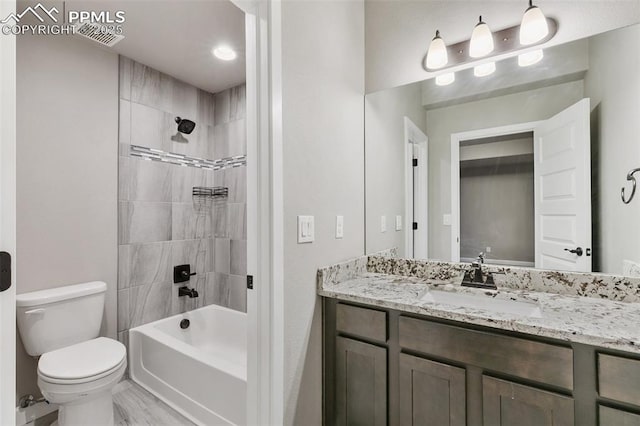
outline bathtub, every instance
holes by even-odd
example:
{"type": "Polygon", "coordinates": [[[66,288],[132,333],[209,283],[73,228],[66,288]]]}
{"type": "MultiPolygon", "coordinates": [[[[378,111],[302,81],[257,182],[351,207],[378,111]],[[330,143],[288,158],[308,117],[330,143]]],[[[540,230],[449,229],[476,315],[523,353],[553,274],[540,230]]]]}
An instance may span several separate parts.
{"type": "Polygon", "coordinates": [[[157,321],[129,330],[129,362],[131,379],[194,422],[203,425],[244,425],[246,421],[246,378],[247,374],[246,323],[246,314],[215,305],[211,305],[193,311],[157,321]],[[186,318],[190,323],[188,328],[182,329],[180,324],[186,318]]]}

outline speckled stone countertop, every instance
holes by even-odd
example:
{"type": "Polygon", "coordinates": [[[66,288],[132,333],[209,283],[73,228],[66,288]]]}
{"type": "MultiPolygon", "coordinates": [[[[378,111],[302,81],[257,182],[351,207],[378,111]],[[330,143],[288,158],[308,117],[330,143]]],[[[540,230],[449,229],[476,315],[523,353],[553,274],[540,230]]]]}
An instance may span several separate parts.
{"type": "Polygon", "coordinates": [[[339,274],[343,280],[323,280],[322,269],[318,275],[318,292],[320,296],[445,319],[567,341],[636,353],[640,353],[640,303],[621,302],[599,298],[525,290],[500,286],[497,291],[461,287],[457,276],[447,280],[410,276],[405,276],[368,272],[359,260],[358,267],[351,270],[352,274],[339,274]],[[525,316],[521,314],[502,312],[486,309],[464,307],[459,304],[434,303],[425,295],[434,290],[492,299],[529,303],[532,309],[539,307],[542,313],[538,316],[525,316]]]}

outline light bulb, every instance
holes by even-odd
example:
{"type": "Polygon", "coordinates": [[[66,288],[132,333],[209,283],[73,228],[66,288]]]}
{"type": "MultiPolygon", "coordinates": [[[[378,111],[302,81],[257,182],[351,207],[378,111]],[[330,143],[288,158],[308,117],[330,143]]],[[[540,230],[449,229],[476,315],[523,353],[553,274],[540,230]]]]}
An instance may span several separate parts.
{"type": "Polygon", "coordinates": [[[482,77],[487,76],[495,72],[496,68],[495,62],[490,62],[474,67],[474,75],[477,77],[482,77]]]}
{"type": "Polygon", "coordinates": [[[475,26],[471,36],[469,53],[470,57],[475,58],[486,56],[494,50],[494,44],[493,35],[488,25],[482,21],[482,16],[480,16],[478,24],[475,26]]]}
{"type": "Polygon", "coordinates": [[[522,67],[533,65],[537,63],[542,60],[544,55],[542,49],[529,52],[518,55],[518,65],[522,67]]]}
{"type": "Polygon", "coordinates": [[[436,69],[444,67],[448,63],[448,59],[447,48],[443,40],[440,36],[439,31],[436,31],[436,35],[432,40],[429,47],[427,54],[426,63],[426,67],[430,69],[436,69]]]}
{"type": "Polygon", "coordinates": [[[445,86],[450,84],[454,82],[455,80],[455,73],[445,73],[447,74],[443,74],[436,76],[435,83],[439,86],[445,86]]]}
{"type": "Polygon", "coordinates": [[[540,8],[532,5],[532,0],[529,0],[529,7],[524,13],[520,27],[519,39],[522,45],[530,45],[538,42],[544,39],[549,34],[549,27],[546,18],[540,8]]]}

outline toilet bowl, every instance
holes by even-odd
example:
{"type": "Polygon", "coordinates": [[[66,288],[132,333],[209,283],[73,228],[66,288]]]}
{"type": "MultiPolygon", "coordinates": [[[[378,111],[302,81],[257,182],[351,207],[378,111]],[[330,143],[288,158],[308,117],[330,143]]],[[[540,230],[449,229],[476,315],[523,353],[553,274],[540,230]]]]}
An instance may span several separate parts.
{"type": "Polygon", "coordinates": [[[104,307],[105,282],[93,282],[16,295],[18,327],[26,350],[31,356],[40,356],[38,363],[38,385],[43,395],[49,401],[59,406],[58,426],[110,426],[114,424],[112,389],[124,375],[127,366],[125,346],[116,340],[98,336],[104,307]]]}
{"type": "Polygon", "coordinates": [[[113,415],[112,388],[121,380],[126,368],[126,349],[120,342],[106,338],[98,338],[43,354],[38,363],[38,385],[43,395],[48,401],[59,405],[58,425],[101,425],[108,426],[114,423],[113,415]]]}

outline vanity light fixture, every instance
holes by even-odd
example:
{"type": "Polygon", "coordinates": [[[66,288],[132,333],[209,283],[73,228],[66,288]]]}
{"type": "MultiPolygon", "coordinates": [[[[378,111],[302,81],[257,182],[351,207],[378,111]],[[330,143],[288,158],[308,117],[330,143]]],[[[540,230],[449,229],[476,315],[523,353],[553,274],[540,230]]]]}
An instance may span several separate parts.
{"type": "Polygon", "coordinates": [[[489,63],[482,64],[474,67],[474,75],[477,77],[484,77],[494,73],[496,70],[496,66],[495,62],[487,62],[489,63]]]}
{"type": "Polygon", "coordinates": [[[448,63],[448,59],[447,48],[443,40],[440,36],[439,30],[436,30],[436,33],[430,44],[427,54],[426,63],[426,67],[432,69],[436,69],[444,67],[448,63]]]}
{"type": "Polygon", "coordinates": [[[431,72],[453,68],[460,70],[471,67],[478,68],[474,74],[488,75],[495,70],[495,65],[473,64],[479,58],[509,54],[520,55],[519,62],[521,66],[532,65],[542,59],[543,55],[541,51],[531,52],[523,52],[534,46],[542,45],[553,38],[557,32],[558,24],[553,18],[547,18],[538,7],[533,5],[532,0],[529,0],[529,8],[525,11],[520,24],[493,32],[480,16],[479,21],[474,28],[470,39],[447,46],[437,31],[429,46],[423,66],[426,71],[431,72]]]}
{"type": "Polygon", "coordinates": [[[445,86],[450,84],[454,82],[455,80],[455,73],[451,72],[451,73],[442,74],[435,77],[435,83],[439,86],[445,86]]]}
{"type": "Polygon", "coordinates": [[[488,25],[482,20],[482,16],[480,16],[478,24],[474,28],[470,41],[469,56],[473,58],[478,58],[486,56],[494,50],[494,44],[493,35],[488,25]]]}
{"type": "Polygon", "coordinates": [[[230,61],[236,59],[237,53],[231,47],[224,45],[220,45],[212,50],[212,54],[217,58],[226,61],[230,61]]]}
{"type": "Polygon", "coordinates": [[[541,41],[549,34],[549,26],[545,16],[539,7],[533,5],[532,0],[529,0],[529,6],[524,14],[521,22],[519,36],[520,44],[525,45],[531,45],[541,41]]]}
{"type": "Polygon", "coordinates": [[[525,67],[533,65],[539,62],[543,59],[544,55],[542,49],[538,49],[533,51],[521,54],[518,57],[518,65],[521,67],[525,67]]]}

